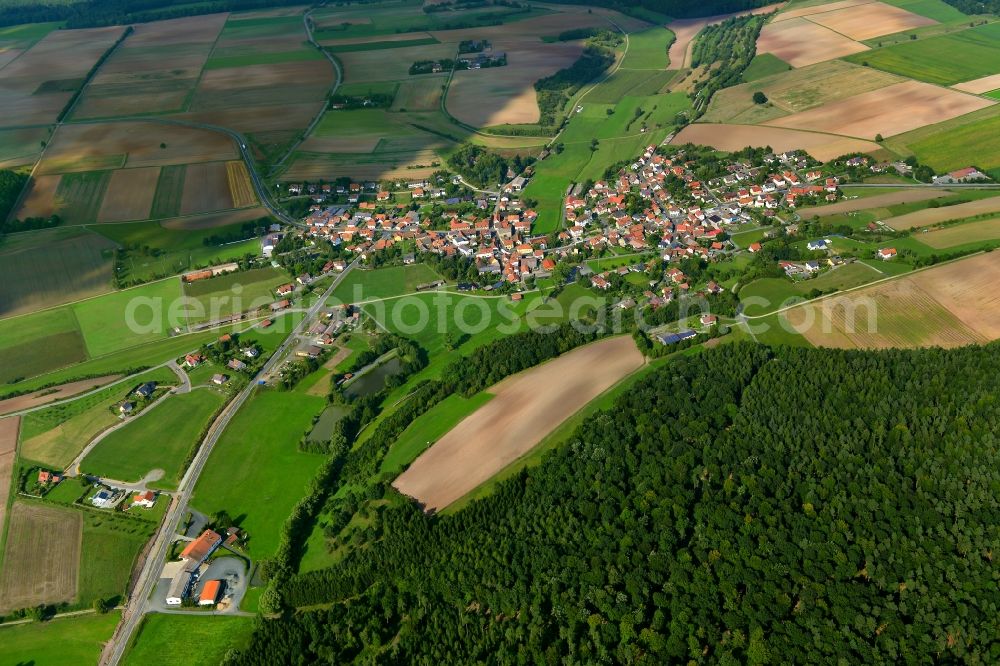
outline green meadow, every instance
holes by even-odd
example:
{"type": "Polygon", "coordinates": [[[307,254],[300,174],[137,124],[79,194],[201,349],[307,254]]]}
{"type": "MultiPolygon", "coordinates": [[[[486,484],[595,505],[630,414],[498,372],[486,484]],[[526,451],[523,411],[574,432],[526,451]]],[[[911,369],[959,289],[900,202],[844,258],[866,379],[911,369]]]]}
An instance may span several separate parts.
{"type": "Polygon", "coordinates": [[[229,649],[243,646],[248,639],[254,627],[254,619],[249,617],[225,616],[173,615],[152,613],[145,616],[131,645],[123,660],[123,664],[130,666],[142,666],[162,662],[164,655],[175,654],[183,646],[193,647],[184,651],[184,663],[188,666],[213,666],[222,662],[229,649]]]}
{"type": "Polygon", "coordinates": [[[104,643],[110,639],[120,618],[120,613],[115,611],[104,615],[93,614],[64,618],[58,618],[42,623],[35,622],[12,626],[0,626],[0,641],[4,663],[38,666],[64,666],[68,664],[94,664],[98,662],[104,643]]]}

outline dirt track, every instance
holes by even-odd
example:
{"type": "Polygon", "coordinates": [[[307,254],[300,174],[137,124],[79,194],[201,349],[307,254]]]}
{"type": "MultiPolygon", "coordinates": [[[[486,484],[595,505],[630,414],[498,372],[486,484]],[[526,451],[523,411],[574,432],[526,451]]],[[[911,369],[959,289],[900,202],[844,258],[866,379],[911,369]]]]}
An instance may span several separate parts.
{"type": "Polygon", "coordinates": [[[542,365],[506,379],[488,390],[497,396],[464,420],[420,456],[393,484],[401,493],[416,499],[428,509],[442,509],[488,480],[505,467],[527,453],[549,433],[589,402],[642,365],[644,360],[630,337],[616,337],[579,348],[542,365]]]}
{"type": "Polygon", "coordinates": [[[0,401],[0,416],[11,413],[40,406],[78,394],[104,385],[121,377],[121,375],[110,375],[106,376],[72,382],[57,387],[46,389],[0,401]]]}

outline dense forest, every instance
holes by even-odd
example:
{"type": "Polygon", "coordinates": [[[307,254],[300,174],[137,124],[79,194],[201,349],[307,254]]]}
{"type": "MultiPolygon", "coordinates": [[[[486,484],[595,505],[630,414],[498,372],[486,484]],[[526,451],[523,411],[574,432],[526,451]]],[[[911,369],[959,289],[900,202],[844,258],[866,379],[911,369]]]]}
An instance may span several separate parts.
{"type": "Polygon", "coordinates": [[[459,174],[467,181],[476,187],[491,188],[509,181],[515,175],[520,173],[525,167],[533,162],[534,158],[523,158],[517,155],[507,158],[482,147],[471,144],[463,144],[448,157],[448,166],[459,174]]]}
{"type": "Polygon", "coordinates": [[[64,21],[67,28],[79,28],[114,25],[121,25],[221,12],[302,4],[300,0],[207,0],[193,4],[185,0],[86,0],[79,2],[29,2],[16,3],[11,6],[0,6],[0,26],[39,22],[64,21]]]}
{"type": "Polygon", "coordinates": [[[5,169],[0,169],[0,223],[4,222],[11,212],[24,186],[28,180],[28,175],[5,169]]]}
{"type": "MultiPolygon", "coordinates": [[[[614,51],[599,43],[595,43],[592,37],[579,58],[572,65],[534,83],[540,114],[540,126],[551,126],[557,122],[560,110],[582,86],[598,78],[614,63],[614,51]]],[[[598,37],[606,34],[601,32],[598,37]]]]}
{"type": "Polygon", "coordinates": [[[951,5],[960,11],[966,14],[1000,14],[1000,0],[944,0],[947,4],[951,5]]]}
{"type": "Polygon", "coordinates": [[[609,410],[591,417],[542,463],[500,485],[496,493],[449,517],[427,516],[407,502],[379,515],[370,527],[371,544],[348,555],[336,569],[305,575],[295,587],[295,602],[328,606],[261,622],[247,647],[228,656],[229,664],[382,662],[401,663],[510,663],[675,663],[683,661],[738,663],[858,663],[954,661],[989,664],[1000,660],[1000,598],[994,554],[1000,534],[997,374],[1000,370],[997,345],[946,350],[867,352],[762,348],[747,343],[676,359],[639,382],[609,410]]]}

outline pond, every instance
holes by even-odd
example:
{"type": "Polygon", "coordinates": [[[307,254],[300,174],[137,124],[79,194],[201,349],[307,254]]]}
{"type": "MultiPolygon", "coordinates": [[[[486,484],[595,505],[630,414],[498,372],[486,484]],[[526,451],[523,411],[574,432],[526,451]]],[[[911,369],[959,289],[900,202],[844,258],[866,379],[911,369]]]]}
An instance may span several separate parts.
{"type": "Polygon", "coordinates": [[[344,389],[344,394],[349,398],[363,397],[379,391],[384,387],[386,378],[398,374],[402,371],[402,362],[396,355],[375,366],[365,370],[344,389]]]}
{"type": "Polygon", "coordinates": [[[349,407],[342,405],[330,405],[325,409],[309,434],[307,438],[309,442],[321,442],[328,441],[331,437],[337,423],[349,412],[349,407]]]}

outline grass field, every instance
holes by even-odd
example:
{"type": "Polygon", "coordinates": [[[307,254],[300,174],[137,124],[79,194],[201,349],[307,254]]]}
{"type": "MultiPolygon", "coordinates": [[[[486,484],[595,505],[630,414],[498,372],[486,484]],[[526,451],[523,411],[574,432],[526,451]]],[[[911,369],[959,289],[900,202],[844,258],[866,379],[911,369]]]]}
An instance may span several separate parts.
{"type": "Polygon", "coordinates": [[[951,225],[932,230],[927,233],[916,236],[916,240],[935,249],[949,249],[969,244],[1000,240],[1000,217],[961,224],[951,225]]]}
{"type": "Polygon", "coordinates": [[[755,56],[748,67],[743,73],[743,81],[749,82],[779,73],[791,70],[791,66],[772,54],[767,53],[763,53],[755,56]]]}
{"type": "Polygon", "coordinates": [[[0,381],[7,383],[51,371],[87,359],[86,346],[73,313],[69,308],[60,308],[0,321],[0,381]]]}
{"type": "Polygon", "coordinates": [[[980,112],[961,117],[949,122],[918,130],[890,139],[887,143],[888,147],[902,153],[916,155],[921,162],[930,166],[938,172],[945,172],[970,165],[970,156],[974,156],[973,162],[980,168],[986,170],[995,177],[1000,176],[1000,110],[992,107],[980,112]]]}
{"type": "Polygon", "coordinates": [[[8,627],[0,626],[0,640],[3,646],[3,659],[5,663],[38,666],[63,666],[67,664],[93,664],[98,662],[104,643],[110,639],[120,618],[118,610],[105,615],[95,614],[56,619],[43,623],[36,622],[8,627]]]}
{"type": "MultiPolygon", "coordinates": [[[[180,281],[171,279],[161,281],[79,302],[71,306],[86,344],[89,356],[95,357],[107,354],[163,337],[171,326],[168,315],[169,309],[181,296],[180,281]],[[131,323],[128,318],[134,313],[134,318],[131,323]]],[[[178,326],[184,322],[173,322],[178,326]]]]}
{"type": "Polygon", "coordinates": [[[996,73],[1000,55],[1000,24],[994,23],[973,28],[957,33],[909,41],[887,47],[849,56],[847,60],[860,64],[866,63],[873,67],[919,80],[942,85],[950,85],[996,73]]]}
{"type": "Polygon", "coordinates": [[[83,516],[83,536],[78,593],[77,598],[81,605],[90,606],[96,598],[119,602],[125,593],[132,569],[141,550],[155,530],[158,520],[165,510],[167,501],[162,498],[155,509],[139,518],[129,519],[119,516],[90,512],[85,512],[83,516]]]}
{"type": "Polygon", "coordinates": [[[212,321],[235,313],[266,306],[278,299],[274,289],[283,284],[288,283],[290,279],[285,271],[269,267],[246,271],[230,273],[205,280],[201,280],[184,285],[185,295],[196,300],[203,310],[189,317],[189,321],[212,321]]]}
{"type": "Polygon", "coordinates": [[[943,23],[967,20],[967,16],[952,6],[947,4],[941,0],[881,0],[886,3],[904,9],[908,11],[943,23]]]}
{"type": "Polygon", "coordinates": [[[143,666],[160,661],[165,654],[173,653],[180,645],[198,645],[198,650],[189,650],[184,662],[190,666],[213,666],[222,662],[229,649],[242,646],[248,638],[254,627],[254,619],[247,617],[207,617],[168,615],[152,613],[144,618],[133,642],[121,663],[128,665],[143,666]]]}
{"type": "Polygon", "coordinates": [[[209,514],[222,510],[227,511],[249,535],[249,551],[255,559],[271,557],[278,545],[283,524],[291,509],[305,494],[309,483],[324,460],[324,456],[299,452],[297,446],[300,437],[311,427],[313,416],[320,413],[326,405],[325,399],[292,392],[265,391],[254,395],[236,415],[216,445],[196,486],[193,507],[209,514]]]}
{"type": "Polygon", "coordinates": [[[127,481],[137,481],[154,469],[164,469],[164,477],[152,485],[169,489],[175,488],[184,470],[182,466],[188,455],[198,443],[198,439],[214,415],[227,400],[223,393],[211,389],[204,389],[171,397],[146,415],[142,415],[130,424],[106,437],[81,463],[82,472],[127,481]]]}
{"type": "MultiPolygon", "coordinates": [[[[25,416],[22,423],[21,444],[21,455],[29,459],[52,466],[56,469],[65,469],[95,436],[118,422],[118,413],[115,407],[126,395],[133,384],[111,386],[93,394],[65,403],[48,407],[25,416]]],[[[135,379],[135,386],[147,379],[164,383],[177,383],[176,379],[169,370],[161,369],[144,373],[135,379]]]]}
{"type": "Polygon", "coordinates": [[[762,278],[750,283],[740,290],[740,298],[745,302],[744,313],[748,316],[753,317],[769,313],[786,305],[789,299],[802,299],[813,289],[825,290],[834,289],[841,290],[856,287],[887,276],[859,261],[839,267],[809,280],[794,281],[786,278],[762,278]],[[747,303],[747,299],[756,299],[747,303]],[[764,301],[759,303],[755,300],[764,301]]]}
{"type": "Polygon", "coordinates": [[[355,303],[374,299],[387,298],[414,292],[418,286],[444,279],[426,264],[412,264],[414,265],[391,267],[367,271],[356,270],[351,272],[336,288],[331,298],[331,302],[344,303],[355,303]]]}

